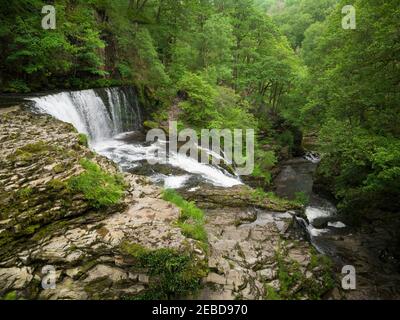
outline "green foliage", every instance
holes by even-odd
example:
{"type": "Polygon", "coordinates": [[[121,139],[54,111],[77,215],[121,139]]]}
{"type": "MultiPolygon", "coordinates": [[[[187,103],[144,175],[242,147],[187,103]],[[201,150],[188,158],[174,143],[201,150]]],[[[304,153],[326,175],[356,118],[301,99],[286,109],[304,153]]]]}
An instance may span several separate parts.
{"type": "Polygon", "coordinates": [[[217,113],[215,110],[215,101],[217,94],[216,90],[200,76],[192,73],[186,72],[176,86],[189,97],[188,99],[180,103],[180,107],[184,112],[183,120],[189,124],[194,126],[197,128],[208,128],[208,123],[210,119],[214,119],[218,117],[217,113]]]}
{"type": "Polygon", "coordinates": [[[294,201],[305,207],[306,206],[308,205],[310,200],[308,195],[303,192],[297,192],[295,195],[295,199],[294,201]]]}
{"type": "MultiPolygon", "coordinates": [[[[324,150],[328,151],[329,157],[325,157],[321,164],[319,171],[320,175],[332,183],[332,187],[336,196],[340,199],[339,208],[343,211],[353,215],[361,214],[366,209],[370,210],[378,208],[389,210],[395,210],[400,207],[398,197],[398,193],[400,189],[400,143],[398,139],[385,137],[376,135],[370,135],[367,131],[362,129],[354,130],[344,138],[341,133],[346,129],[336,124],[334,130],[329,130],[329,144],[325,144],[324,150]]],[[[328,127],[326,126],[321,137],[324,142],[328,137],[326,136],[328,127]]]]}
{"type": "Polygon", "coordinates": [[[279,300],[283,300],[283,299],[277,291],[272,287],[268,285],[265,285],[265,300],[272,300],[270,301],[279,300]]]}
{"type": "Polygon", "coordinates": [[[278,278],[280,286],[279,291],[267,285],[265,287],[266,290],[265,299],[270,300],[296,300],[305,297],[312,300],[317,300],[322,299],[323,295],[334,287],[335,281],[333,274],[333,268],[332,261],[326,256],[320,255],[315,252],[314,251],[311,257],[311,261],[304,272],[298,262],[287,258],[287,252],[282,252],[278,250],[275,255],[278,266],[278,278]],[[313,277],[307,277],[305,273],[308,271],[313,273],[313,277]],[[315,279],[315,277],[319,277],[322,281],[315,279]],[[314,271],[317,266],[319,271],[314,271]]]}
{"type": "Polygon", "coordinates": [[[24,81],[16,79],[17,80],[12,80],[8,82],[7,86],[5,89],[6,92],[15,93],[26,93],[30,92],[30,88],[28,86],[24,81]]]}
{"type": "Polygon", "coordinates": [[[235,43],[235,39],[233,33],[233,26],[231,25],[230,18],[222,14],[214,14],[205,23],[203,27],[203,31],[200,37],[199,51],[200,55],[200,64],[207,70],[214,68],[216,82],[229,82],[232,78],[233,48],[235,43]]]}
{"type": "Polygon", "coordinates": [[[230,88],[218,86],[217,88],[216,86],[217,94],[215,98],[214,107],[217,113],[215,117],[209,120],[209,125],[207,126],[211,129],[228,129],[232,130],[236,129],[240,129],[244,130],[249,129],[253,129],[258,130],[255,126],[256,121],[254,115],[250,112],[250,108],[249,104],[230,88]]]}
{"type": "Polygon", "coordinates": [[[339,0],[295,0],[291,1],[285,1],[286,3],[284,7],[279,7],[277,2],[276,6],[271,6],[270,11],[272,13],[274,21],[279,25],[282,31],[288,38],[293,48],[297,48],[301,47],[304,40],[305,34],[310,27],[314,24],[324,20],[332,10],[339,0]]]}
{"type": "Polygon", "coordinates": [[[88,147],[89,144],[88,137],[86,134],[81,134],[83,133],[79,134],[78,138],[79,140],[79,144],[83,146],[88,147]]]}
{"type": "Polygon", "coordinates": [[[284,132],[278,135],[277,140],[280,146],[281,145],[282,147],[287,146],[288,146],[290,150],[292,150],[294,146],[294,137],[292,132],[288,130],[285,130],[284,132]]]}
{"type": "Polygon", "coordinates": [[[196,206],[193,202],[189,202],[185,200],[174,190],[170,189],[166,189],[163,193],[163,199],[172,203],[173,203],[181,209],[181,214],[178,222],[177,223],[180,228],[181,228],[184,235],[190,238],[200,241],[205,244],[207,243],[207,234],[204,228],[205,219],[203,211],[196,207],[196,206]]]}
{"type": "Polygon", "coordinates": [[[82,1],[73,3],[69,1],[62,1],[56,4],[57,20],[57,26],[55,30],[44,30],[41,26],[41,8],[48,3],[40,0],[33,0],[17,6],[13,5],[0,12],[0,18],[4,23],[0,33],[0,40],[4,45],[4,49],[0,53],[1,58],[4,63],[5,84],[3,90],[14,92],[24,92],[46,88],[53,89],[63,85],[71,87],[72,83],[65,77],[80,77],[84,78],[102,77],[106,75],[103,61],[99,52],[105,47],[105,43],[101,40],[100,27],[97,23],[91,7],[82,1]]]}
{"type": "Polygon", "coordinates": [[[121,246],[122,252],[131,255],[138,262],[135,266],[146,270],[150,277],[158,279],[151,282],[149,290],[134,299],[157,300],[161,300],[179,298],[185,297],[185,295],[196,292],[201,286],[201,280],[207,273],[207,268],[204,264],[195,260],[191,253],[187,252],[181,252],[171,249],[167,249],[149,250],[140,245],[124,242],[121,246]]]}
{"type": "Polygon", "coordinates": [[[270,171],[274,167],[277,162],[277,159],[274,152],[272,151],[265,151],[258,149],[257,148],[255,155],[255,167],[252,174],[255,177],[262,177],[267,184],[270,184],[272,179],[270,171]]]}
{"type": "Polygon", "coordinates": [[[125,186],[122,177],[117,175],[111,175],[105,172],[96,164],[86,159],[82,159],[81,164],[85,171],[78,176],[71,178],[68,182],[69,188],[74,192],[83,193],[84,196],[94,208],[99,208],[118,204],[123,195],[125,190],[125,186]]]}
{"type": "Polygon", "coordinates": [[[19,299],[17,297],[17,292],[15,291],[11,291],[9,292],[4,296],[3,296],[1,300],[15,300],[19,299]]]}
{"type": "Polygon", "coordinates": [[[398,194],[400,190],[399,179],[399,136],[400,112],[398,82],[400,71],[395,55],[399,53],[398,36],[395,31],[398,24],[396,17],[400,10],[395,0],[382,3],[378,1],[359,1],[354,2],[357,13],[357,28],[353,30],[344,30],[340,27],[342,17],[341,8],[347,3],[342,0],[325,21],[306,33],[304,58],[310,66],[308,97],[306,104],[302,108],[303,116],[308,118],[309,122],[319,123],[320,135],[320,144],[325,155],[320,168],[321,175],[328,181],[339,202],[339,208],[353,217],[365,215],[371,210],[381,209],[395,211],[400,207],[398,194]]]}

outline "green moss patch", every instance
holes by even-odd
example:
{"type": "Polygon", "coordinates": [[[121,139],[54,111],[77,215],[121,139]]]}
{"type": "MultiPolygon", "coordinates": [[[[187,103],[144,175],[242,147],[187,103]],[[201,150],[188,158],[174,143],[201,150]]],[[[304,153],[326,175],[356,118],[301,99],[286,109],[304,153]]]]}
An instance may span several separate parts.
{"type": "Polygon", "coordinates": [[[260,203],[268,203],[271,209],[282,212],[294,209],[299,209],[303,206],[301,202],[296,200],[292,201],[282,198],[278,197],[275,193],[271,192],[266,192],[261,188],[259,188],[253,191],[252,192],[251,197],[253,201],[255,204],[260,203]]]}
{"type": "Polygon", "coordinates": [[[78,193],[83,193],[85,199],[89,201],[94,208],[99,208],[114,205],[120,202],[125,190],[125,185],[122,176],[109,174],[104,171],[95,163],[87,159],[82,159],[80,163],[85,170],[83,173],[78,176],[72,178],[68,181],[68,185],[71,190],[78,193]]]}
{"type": "Polygon", "coordinates": [[[16,150],[13,154],[9,156],[9,159],[13,161],[21,161],[28,162],[32,161],[35,157],[40,156],[54,149],[45,142],[41,141],[38,142],[33,144],[29,144],[16,150]]]}
{"type": "Polygon", "coordinates": [[[78,137],[78,141],[80,145],[87,147],[88,147],[89,143],[88,136],[84,134],[80,133],[78,137]]]}
{"type": "Polygon", "coordinates": [[[125,254],[132,256],[136,260],[135,268],[139,268],[145,270],[152,280],[149,285],[149,290],[133,299],[154,300],[164,300],[184,297],[199,290],[201,286],[201,279],[207,275],[207,264],[203,261],[198,261],[194,255],[188,251],[182,252],[171,249],[167,249],[149,250],[140,245],[124,242],[121,247],[121,251],[125,254]]]}
{"type": "Polygon", "coordinates": [[[2,300],[17,300],[17,292],[15,291],[11,291],[9,292],[0,299],[2,300]]]}
{"type": "Polygon", "coordinates": [[[275,258],[278,265],[278,278],[280,285],[280,290],[277,290],[268,285],[265,285],[265,299],[270,300],[297,300],[305,298],[313,300],[319,300],[330,290],[335,286],[335,280],[333,272],[333,268],[331,260],[326,256],[321,255],[312,250],[311,261],[306,270],[312,273],[312,276],[308,277],[303,273],[298,262],[287,259],[287,252],[283,251],[276,251],[275,258]]]}

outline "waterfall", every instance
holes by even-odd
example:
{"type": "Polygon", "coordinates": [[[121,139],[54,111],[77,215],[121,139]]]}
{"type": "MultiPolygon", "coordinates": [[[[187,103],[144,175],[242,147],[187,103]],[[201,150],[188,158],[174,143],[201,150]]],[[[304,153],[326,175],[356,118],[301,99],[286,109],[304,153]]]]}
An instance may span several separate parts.
{"type": "Polygon", "coordinates": [[[95,89],[79,91],[65,92],[39,97],[31,98],[35,103],[35,108],[41,113],[49,114],[62,121],[70,123],[81,133],[87,134],[92,144],[108,139],[119,133],[135,130],[141,127],[141,116],[137,100],[132,88],[108,88],[104,89],[95,89]]]}
{"type": "MultiPolygon", "coordinates": [[[[138,102],[135,90],[131,88],[123,88],[111,88],[66,92],[31,98],[29,99],[35,103],[34,108],[37,112],[49,114],[62,121],[70,123],[80,132],[88,135],[90,146],[93,150],[117,163],[123,170],[128,171],[142,165],[142,161],[148,160],[149,155],[148,148],[154,148],[154,144],[149,145],[142,141],[138,141],[130,136],[140,129],[143,119],[138,102]]],[[[239,177],[231,174],[221,167],[200,163],[183,155],[174,153],[169,155],[169,165],[180,169],[188,174],[172,175],[166,175],[155,171],[150,178],[156,182],[164,182],[164,187],[178,188],[186,185],[191,178],[201,177],[202,181],[210,183],[216,186],[229,187],[242,183],[239,177]]]]}

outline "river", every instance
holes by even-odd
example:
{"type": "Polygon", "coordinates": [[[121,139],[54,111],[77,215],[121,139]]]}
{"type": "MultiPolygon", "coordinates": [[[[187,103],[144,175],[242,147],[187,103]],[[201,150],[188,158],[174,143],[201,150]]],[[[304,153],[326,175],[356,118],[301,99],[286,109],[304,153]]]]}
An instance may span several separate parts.
{"type": "MultiPolygon", "coordinates": [[[[202,164],[190,158],[174,153],[168,155],[168,162],[158,165],[149,165],[147,161],[152,149],[165,142],[147,143],[142,132],[143,115],[136,96],[136,92],[131,88],[108,88],[102,89],[55,93],[28,98],[35,112],[50,114],[56,118],[72,124],[81,133],[88,135],[90,147],[95,151],[113,160],[125,171],[146,175],[154,182],[166,188],[183,189],[195,192],[201,185],[229,188],[243,184],[239,176],[229,172],[221,166],[202,164]]],[[[305,212],[307,219],[298,217],[298,222],[306,230],[309,240],[318,251],[331,257],[335,262],[338,274],[344,265],[354,265],[357,271],[357,290],[346,292],[345,297],[349,299],[361,299],[400,298],[400,278],[397,269],[389,262],[381,261],[382,248],[370,246],[375,236],[358,232],[347,226],[338,215],[335,206],[313,189],[313,176],[320,160],[316,154],[310,153],[304,157],[292,159],[282,164],[282,169],[275,181],[277,195],[292,198],[300,191],[310,199],[305,212]]]]}

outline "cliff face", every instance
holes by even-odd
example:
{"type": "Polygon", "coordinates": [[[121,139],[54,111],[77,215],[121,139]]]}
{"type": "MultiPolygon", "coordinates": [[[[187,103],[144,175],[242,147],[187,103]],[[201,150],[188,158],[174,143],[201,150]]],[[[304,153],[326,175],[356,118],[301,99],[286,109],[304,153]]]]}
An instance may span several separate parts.
{"type": "MultiPolygon", "coordinates": [[[[194,287],[202,276],[202,262],[205,256],[193,240],[185,238],[174,223],[180,216],[179,209],[161,199],[161,190],[147,182],[145,178],[127,174],[121,175],[115,165],[103,157],[93,154],[86,146],[85,137],[76,133],[73,127],[47,116],[35,115],[21,111],[12,111],[0,115],[0,296],[34,299],[102,299],[136,298],[155,293],[162,284],[167,291],[159,293],[169,298],[168,285],[171,277],[179,281],[184,278],[178,276],[184,273],[194,287]],[[166,274],[161,265],[183,256],[174,275],[166,274]],[[56,284],[53,289],[43,289],[43,283],[52,283],[52,276],[56,284]],[[55,273],[47,273],[50,269],[54,267],[55,273]]],[[[191,286],[183,283],[182,293],[191,286]]]]}

